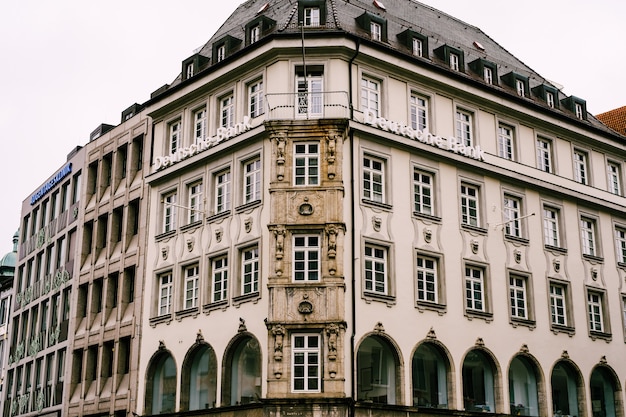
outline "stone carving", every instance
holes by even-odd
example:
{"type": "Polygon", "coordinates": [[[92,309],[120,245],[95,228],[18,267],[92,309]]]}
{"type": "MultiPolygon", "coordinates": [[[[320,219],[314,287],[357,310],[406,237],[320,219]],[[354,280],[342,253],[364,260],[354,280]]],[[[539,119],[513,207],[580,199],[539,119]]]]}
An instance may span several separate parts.
{"type": "Polygon", "coordinates": [[[471,247],[471,249],[472,253],[477,254],[479,249],[479,244],[478,240],[472,239],[470,243],[471,247]]]}
{"type": "Polygon", "coordinates": [[[189,237],[186,241],[188,251],[191,252],[193,251],[194,246],[195,242],[195,238],[193,237],[189,237]]]}
{"type": "Polygon", "coordinates": [[[165,260],[167,260],[169,251],[169,247],[166,246],[161,248],[162,259],[165,260]]]}
{"type": "Polygon", "coordinates": [[[306,300],[304,300],[299,303],[298,308],[299,313],[304,314],[309,314],[313,313],[313,305],[310,301],[306,300]]]}
{"type": "Polygon", "coordinates": [[[569,359],[570,357],[568,352],[566,351],[568,350],[564,350],[561,355],[562,358],[565,359],[569,359]]]}
{"type": "Polygon", "coordinates": [[[274,136],[277,143],[276,147],[277,179],[281,182],[284,178],[285,152],[286,140],[285,133],[278,133],[274,136]]]}
{"type": "Polygon", "coordinates": [[[598,277],[598,272],[597,268],[591,268],[591,276],[594,281],[596,281],[598,277]]]}
{"type": "Polygon", "coordinates": [[[199,344],[204,342],[204,338],[202,334],[201,329],[199,329],[196,338],[196,343],[198,343],[199,344]]]}
{"type": "Polygon", "coordinates": [[[333,225],[328,225],[326,231],[328,238],[328,255],[329,261],[328,265],[330,274],[335,276],[336,270],[336,263],[335,261],[337,253],[337,239],[338,231],[337,227],[333,225]]]}
{"type": "Polygon", "coordinates": [[[476,340],[475,345],[479,347],[484,347],[485,345],[484,340],[480,337],[479,336],[476,340]]]}
{"type": "Polygon", "coordinates": [[[385,330],[383,326],[382,322],[377,322],[377,323],[374,328],[374,331],[377,333],[381,333],[385,332],[385,330]]]}
{"type": "Polygon", "coordinates": [[[520,349],[520,353],[529,353],[529,349],[527,345],[528,344],[522,344],[521,348],[520,349]]]}
{"type": "Polygon", "coordinates": [[[327,149],[328,175],[329,179],[334,179],[335,175],[336,148],[337,141],[340,137],[339,132],[335,131],[331,131],[326,139],[327,141],[327,149]]]}
{"type": "Polygon", "coordinates": [[[428,340],[429,339],[436,340],[437,338],[436,334],[433,327],[431,327],[427,335],[428,340]]]}
{"type": "Polygon", "coordinates": [[[239,318],[239,322],[238,331],[239,333],[248,331],[247,330],[247,328],[245,324],[245,320],[243,318],[239,318]]]}
{"type": "Polygon", "coordinates": [[[300,215],[304,215],[306,216],[311,215],[314,213],[314,209],[312,205],[308,202],[308,197],[304,197],[304,203],[302,203],[299,207],[298,211],[300,215]]]}
{"type": "Polygon", "coordinates": [[[560,260],[556,259],[554,259],[553,262],[553,267],[555,272],[558,273],[560,272],[560,266],[561,268],[560,260]]]}
{"type": "Polygon", "coordinates": [[[382,221],[381,217],[377,216],[373,216],[372,218],[372,222],[373,228],[376,232],[379,232],[381,228],[382,221]]]}
{"type": "Polygon", "coordinates": [[[426,228],[423,230],[424,240],[428,243],[430,243],[432,239],[432,229],[428,228],[426,228]]]}
{"type": "Polygon", "coordinates": [[[158,350],[165,350],[166,348],[165,344],[163,340],[159,340],[159,343],[158,350]]]}
{"type": "Polygon", "coordinates": [[[253,221],[251,217],[247,217],[244,219],[244,223],[245,231],[248,233],[250,233],[252,227],[253,221]]]}
{"type": "Polygon", "coordinates": [[[520,265],[522,253],[521,252],[519,249],[515,249],[514,252],[514,258],[516,263],[520,265]]]}
{"type": "Polygon", "coordinates": [[[276,240],[275,247],[275,257],[276,261],[275,266],[275,271],[278,276],[281,276],[283,271],[283,262],[282,262],[284,255],[284,240],[286,232],[284,227],[277,227],[273,232],[276,240]]]}
{"type": "Polygon", "coordinates": [[[216,229],[215,232],[216,241],[219,243],[221,242],[223,234],[223,229],[220,227],[216,229]]]}

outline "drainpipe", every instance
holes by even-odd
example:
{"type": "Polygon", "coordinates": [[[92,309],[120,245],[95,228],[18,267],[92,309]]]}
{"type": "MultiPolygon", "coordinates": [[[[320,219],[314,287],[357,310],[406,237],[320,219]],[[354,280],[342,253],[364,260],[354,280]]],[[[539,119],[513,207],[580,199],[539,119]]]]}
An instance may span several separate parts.
{"type": "MultiPolygon", "coordinates": [[[[352,257],[351,266],[351,316],[350,357],[350,390],[351,400],[349,410],[350,417],[354,417],[355,413],[356,392],[355,391],[355,358],[356,316],[356,298],[355,294],[356,286],[355,278],[356,264],[356,258],[355,253],[356,245],[355,241],[356,237],[354,224],[355,214],[355,203],[354,154],[354,132],[350,127],[349,132],[350,162],[350,200],[351,204],[350,215],[350,228],[351,250],[352,257]]],[[[354,61],[359,54],[360,44],[360,40],[358,37],[355,42],[355,53],[349,61],[349,98],[350,120],[353,120],[354,113],[353,100],[353,88],[352,71],[354,61]]]]}

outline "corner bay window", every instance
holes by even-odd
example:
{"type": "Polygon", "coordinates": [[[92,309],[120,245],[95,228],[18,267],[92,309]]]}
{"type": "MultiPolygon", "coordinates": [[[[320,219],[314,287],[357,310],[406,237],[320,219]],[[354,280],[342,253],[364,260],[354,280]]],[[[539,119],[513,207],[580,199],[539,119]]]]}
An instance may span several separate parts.
{"type": "Polygon", "coordinates": [[[319,181],[319,142],[300,142],[298,143],[294,143],[294,185],[318,185],[319,181]]]}
{"type": "Polygon", "coordinates": [[[318,281],[320,278],[320,238],[316,235],[295,235],[293,239],[293,277],[294,281],[318,281]]]}
{"type": "Polygon", "coordinates": [[[320,384],[321,378],[321,355],[320,336],[317,334],[296,334],[292,336],[292,391],[303,392],[320,392],[321,388],[320,384]]]}

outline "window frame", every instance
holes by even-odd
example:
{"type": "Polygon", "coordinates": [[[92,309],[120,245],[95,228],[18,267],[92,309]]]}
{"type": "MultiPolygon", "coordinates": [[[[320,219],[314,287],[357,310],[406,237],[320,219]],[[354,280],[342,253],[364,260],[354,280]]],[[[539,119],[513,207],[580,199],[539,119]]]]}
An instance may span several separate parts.
{"type": "Polygon", "coordinates": [[[532,276],[517,270],[508,270],[509,310],[509,315],[511,322],[514,326],[523,325],[533,328],[535,327],[535,316],[534,312],[532,276]],[[518,301],[521,299],[525,305],[520,307],[513,301],[518,301]],[[526,314],[518,314],[518,309],[524,309],[526,314]],[[518,284],[521,283],[521,288],[518,284]]]}
{"type": "Polygon", "coordinates": [[[260,116],[265,113],[265,107],[264,82],[262,77],[259,77],[248,83],[247,84],[247,92],[248,98],[247,102],[248,106],[248,114],[250,118],[255,118],[260,116]]]}
{"type": "Polygon", "coordinates": [[[491,67],[487,66],[483,66],[483,79],[487,84],[492,85],[493,85],[494,75],[493,69],[491,67]]]}
{"type": "Polygon", "coordinates": [[[609,192],[615,195],[623,196],[622,166],[620,163],[612,160],[607,160],[607,188],[609,192]]]}
{"type": "Polygon", "coordinates": [[[252,244],[239,249],[239,273],[238,277],[239,281],[239,297],[260,297],[261,265],[260,248],[258,244],[252,244]],[[248,283],[247,281],[246,275],[251,274],[251,277],[248,283]],[[252,257],[246,258],[246,253],[252,253],[252,257]],[[250,290],[246,292],[246,286],[250,285],[250,290]],[[252,267],[249,271],[245,267],[249,265],[252,267]]]}
{"type": "Polygon", "coordinates": [[[395,304],[395,296],[394,265],[393,261],[394,257],[394,248],[393,243],[375,239],[368,238],[362,240],[361,247],[362,258],[361,267],[361,272],[362,276],[361,281],[362,288],[361,292],[362,296],[365,300],[369,300],[385,302],[389,305],[395,304]],[[376,278],[372,275],[371,279],[368,279],[368,270],[377,273],[376,269],[372,263],[368,268],[368,263],[375,262],[382,265],[384,269],[381,276],[384,280],[382,290],[376,291],[375,286],[376,278]],[[369,251],[375,250],[381,252],[383,256],[365,255],[369,251]],[[371,289],[366,289],[370,280],[371,289]]]}
{"type": "Polygon", "coordinates": [[[382,81],[378,78],[365,74],[362,74],[360,80],[360,109],[364,115],[367,113],[371,114],[376,118],[382,116],[382,81]]]}
{"type": "Polygon", "coordinates": [[[167,123],[167,148],[170,154],[175,154],[183,145],[182,140],[183,142],[182,120],[179,118],[174,120],[167,123]]]}
{"type": "Polygon", "coordinates": [[[481,189],[482,189],[481,185],[471,182],[465,181],[461,181],[459,191],[460,201],[459,199],[460,207],[460,214],[461,216],[460,221],[461,227],[465,227],[482,229],[482,224],[481,189]],[[471,189],[475,190],[475,195],[469,195],[467,192],[463,192],[464,187],[467,190],[471,189]],[[468,206],[467,202],[463,201],[475,202],[475,207],[468,206]],[[474,216],[471,214],[472,208],[475,212],[474,216]],[[474,219],[476,224],[472,224],[472,219],[474,219]]]}
{"type": "Polygon", "coordinates": [[[504,233],[507,238],[522,239],[526,240],[525,238],[526,234],[525,227],[524,202],[523,197],[506,191],[503,196],[503,216],[504,228],[503,226],[504,233]]]}
{"type": "Polygon", "coordinates": [[[298,187],[311,186],[319,186],[320,184],[321,156],[321,143],[318,141],[301,141],[293,142],[293,185],[298,187]],[[312,152],[311,149],[312,145],[316,147],[316,151],[312,152]],[[298,152],[303,145],[305,148],[302,152],[298,152]],[[311,169],[315,169],[315,175],[311,174],[311,169]],[[304,170],[303,173],[299,174],[300,170],[304,170]],[[298,164],[302,161],[302,165],[298,164]],[[301,183],[298,182],[302,179],[301,183]]]}
{"type": "Polygon", "coordinates": [[[455,117],[454,121],[455,129],[455,137],[459,142],[465,146],[471,147],[475,145],[474,128],[474,112],[465,109],[458,106],[455,110],[455,117]]]}
{"type": "Polygon", "coordinates": [[[370,23],[370,36],[372,40],[378,41],[382,41],[382,34],[383,28],[381,24],[379,22],[371,20],[370,23]]]}
{"type": "Polygon", "coordinates": [[[515,138],[515,128],[511,125],[503,122],[499,122],[497,135],[498,139],[498,156],[505,159],[512,161],[516,161],[516,151],[515,147],[516,143],[515,138]]]}
{"type": "Polygon", "coordinates": [[[178,211],[177,203],[178,197],[177,189],[172,189],[161,194],[161,200],[162,202],[161,207],[162,211],[161,222],[161,233],[164,234],[174,233],[177,229],[178,211]],[[170,201],[166,200],[170,199],[170,201]]]}
{"type": "Polygon", "coordinates": [[[626,294],[622,293],[623,294],[620,294],[621,303],[622,321],[622,327],[624,338],[624,342],[626,342],[626,294]]]}
{"type": "Polygon", "coordinates": [[[293,333],[291,336],[291,370],[290,387],[292,393],[318,393],[322,392],[322,367],[323,363],[322,352],[322,336],[318,333],[293,333]],[[310,386],[311,378],[309,377],[310,373],[310,365],[309,356],[317,356],[316,364],[313,364],[317,374],[315,380],[318,387],[311,389],[310,386]],[[304,368],[302,374],[303,384],[300,390],[296,385],[296,377],[297,373],[296,366],[301,366],[304,368]],[[305,341],[305,345],[301,347],[296,347],[296,338],[303,337],[305,341]],[[310,347],[308,341],[309,337],[314,337],[317,341],[317,347],[310,347]],[[296,356],[302,354],[304,358],[302,364],[297,363],[296,356]]]}
{"type": "Polygon", "coordinates": [[[443,269],[442,255],[440,254],[416,250],[414,254],[413,262],[414,272],[415,304],[418,310],[422,311],[426,309],[431,309],[439,311],[445,310],[446,306],[445,277],[443,269]],[[420,296],[420,292],[427,286],[422,285],[420,289],[420,280],[427,284],[429,279],[420,279],[420,273],[432,274],[430,281],[432,288],[429,292],[428,288],[425,291],[433,294],[434,298],[430,301],[427,295],[420,296]],[[423,261],[421,266],[419,260],[432,262],[432,268],[430,268],[423,261]]]}
{"type": "Polygon", "coordinates": [[[182,307],[183,311],[194,309],[198,309],[200,302],[200,269],[198,262],[187,265],[182,268],[183,279],[182,280],[183,289],[182,300],[182,307]],[[191,284],[191,297],[189,297],[189,293],[190,289],[189,284],[191,284]],[[189,271],[193,271],[191,276],[189,275],[189,271]]]}
{"type": "Polygon", "coordinates": [[[187,206],[186,210],[188,211],[187,220],[187,224],[190,225],[202,221],[202,216],[204,211],[203,206],[204,184],[201,178],[187,184],[187,206]],[[199,190],[194,192],[196,186],[199,190]]]}
{"type": "Polygon", "coordinates": [[[361,168],[362,172],[361,177],[361,193],[363,202],[381,205],[386,205],[388,200],[387,191],[387,163],[388,159],[371,153],[363,153],[362,158],[362,163],[361,168]],[[376,184],[381,189],[377,192],[375,188],[376,184]],[[380,165],[380,169],[375,167],[376,164],[380,165]],[[379,199],[375,198],[380,195],[379,199]]]}
{"type": "Polygon", "coordinates": [[[242,205],[254,204],[262,200],[263,182],[263,168],[261,158],[259,154],[258,154],[241,161],[242,173],[242,205]]]}
{"type": "Polygon", "coordinates": [[[232,202],[232,171],[230,166],[226,166],[212,173],[213,181],[213,191],[214,189],[213,198],[213,215],[219,215],[231,212],[232,202]],[[220,181],[221,176],[225,178],[224,181],[220,181]]]}
{"type": "Polygon", "coordinates": [[[235,105],[234,92],[230,91],[222,95],[218,98],[219,106],[219,121],[218,126],[222,128],[229,128],[234,126],[235,122],[235,105]]]}
{"type": "Polygon", "coordinates": [[[170,317],[173,311],[174,290],[173,277],[173,270],[168,270],[158,273],[157,274],[157,282],[158,296],[156,304],[156,317],[170,317]],[[169,277],[168,282],[164,282],[163,279],[169,277]]]}
{"type": "Polygon", "coordinates": [[[544,247],[548,248],[565,250],[564,244],[566,241],[564,234],[564,229],[562,223],[562,212],[561,208],[549,203],[542,203],[542,224],[544,247]],[[556,239],[548,235],[548,231],[552,234],[556,234],[556,239]],[[546,212],[554,213],[554,216],[546,216],[546,212]],[[548,227],[548,225],[553,225],[553,227],[548,227]]]}
{"type": "Polygon", "coordinates": [[[460,64],[461,58],[459,54],[451,51],[448,56],[449,60],[448,64],[451,70],[459,72],[460,70],[460,64]]]}
{"type": "Polygon", "coordinates": [[[420,37],[413,36],[411,40],[411,46],[412,54],[415,56],[419,57],[423,57],[424,55],[424,43],[423,39],[419,38],[420,37]]]}
{"type": "Polygon", "coordinates": [[[626,266],[626,226],[618,224],[614,224],[614,236],[615,240],[616,256],[617,264],[622,267],[626,266]]]}
{"type": "Polygon", "coordinates": [[[294,233],[292,236],[292,282],[299,283],[321,282],[322,278],[322,272],[321,268],[322,264],[322,238],[320,234],[314,233],[294,233]],[[311,268],[311,262],[316,263],[316,268],[311,268]],[[311,239],[316,239],[317,243],[312,245],[311,239]],[[303,238],[302,244],[297,243],[303,238]],[[297,277],[302,273],[302,278],[297,277]]]}
{"type": "Polygon", "coordinates": [[[611,340],[611,332],[610,317],[608,307],[607,292],[603,289],[587,286],[585,289],[586,294],[587,324],[590,337],[594,340],[598,338],[606,340],[611,340]],[[592,297],[598,297],[594,301],[592,297]]]}
{"type": "Polygon", "coordinates": [[[206,106],[198,108],[193,112],[194,136],[194,142],[196,145],[208,138],[207,134],[208,130],[208,114],[206,106]]]}
{"type": "Polygon", "coordinates": [[[211,305],[227,303],[229,298],[229,271],[230,273],[229,256],[227,252],[213,255],[209,258],[210,272],[209,300],[211,305]],[[216,287],[219,282],[221,288],[217,289],[216,287]],[[218,261],[222,265],[217,265],[218,261]]]}
{"type": "Polygon", "coordinates": [[[579,216],[580,235],[581,243],[581,252],[584,257],[590,257],[596,259],[601,258],[601,246],[600,248],[601,240],[599,234],[599,230],[598,219],[594,216],[584,213],[579,216]]]}
{"type": "Polygon", "coordinates": [[[536,159],[537,169],[549,173],[554,173],[555,171],[553,153],[553,145],[554,141],[550,139],[543,136],[537,136],[535,145],[536,155],[536,159]]]}
{"type": "Polygon", "coordinates": [[[411,129],[422,131],[422,132],[429,131],[429,118],[430,114],[429,110],[430,100],[428,96],[412,90],[409,96],[409,118],[411,129]]]}
{"type": "Polygon", "coordinates": [[[463,277],[464,305],[464,313],[467,318],[482,318],[489,322],[493,319],[490,291],[491,287],[489,274],[487,265],[474,262],[464,261],[463,263],[464,273],[463,277]],[[475,294],[476,291],[475,284],[480,283],[480,293],[482,298],[479,300],[473,295],[469,297],[468,290],[475,294]],[[468,272],[479,272],[481,277],[476,277],[473,273],[468,276],[468,272]],[[482,307],[478,309],[476,305],[480,300],[482,307]],[[467,284],[471,284],[470,288],[467,284]]]}
{"type": "Polygon", "coordinates": [[[438,200],[436,196],[437,192],[436,183],[436,175],[434,172],[425,170],[419,166],[414,165],[413,168],[412,193],[413,197],[413,204],[412,211],[414,216],[425,216],[429,218],[437,217],[438,213],[438,208],[437,206],[438,200]],[[424,198],[423,191],[425,189],[429,190],[429,195],[424,198]],[[423,210],[423,207],[429,207],[431,212],[425,212],[428,210],[423,210]],[[424,177],[429,177],[429,183],[424,182],[424,177]],[[430,200],[430,202],[425,203],[424,200],[430,200]],[[415,177],[419,174],[419,179],[415,177]]]}
{"type": "Polygon", "coordinates": [[[319,7],[303,7],[303,26],[308,27],[319,27],[321,24],[321,11],[319,7]]]}
{"type": "Polygon", "coordinates": [[[574,180],[579,183],[585,185],[591,185],[591,180],[590,176],[591,170],[589,164],[589,152],[576,148],[573,151],[574,176],[574,180]]]}

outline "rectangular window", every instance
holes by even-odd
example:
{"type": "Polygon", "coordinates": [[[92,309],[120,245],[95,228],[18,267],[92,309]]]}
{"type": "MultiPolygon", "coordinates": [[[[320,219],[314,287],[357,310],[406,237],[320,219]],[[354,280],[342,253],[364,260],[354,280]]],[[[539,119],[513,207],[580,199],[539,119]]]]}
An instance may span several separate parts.
{"type": "Polygon", "coordinates": [[[456,114],[456,137],[463,145],[468,146],[473,146],[472,121],[472,114],[468,112],[461,110],[457,109],[456,114]]]}
{"type": "Polygon", "coordinates": [[[618,195],[622,195],[621,174],[621,165],[615,162],[608,161],[607,165],[608,181],[608,190],[612,193],[618,195]]]}
{"type": "Polygon", "coordinates": [[[320,239],[318,235],[295,235],[293,238],[293,277],[294,281],[319,281],[320,277],[320,239]]]}
{"type": "Polygon", "coordinates": [[[472,185],[462,184],[461,187],[461,212],[462,216],[461,223],[465,225],[480,227],[479,208],[479,191],[478,187],[472,185]]]}
{"type": "Polygon", "coordinates": [[[595,220],[585,217],[581,217],[580,222],[580,226],[582,246],[582,251],[584,255],[594,256],[598,256],[596,233],[596,224],[595,220]]]}
{"type": "Polygon", "coordinates": [[[381,41],[382,37],[382,28],[380,24],[376,22],[370,22],[370,34],[372,39],[377,41],[381,41]]]}
{"type": "Polygon", "coordinates": [[[459,66],[460,58],[458,54],[454,53],[450,53],[449,56],[449,64],[450,68],[454,71],[459,71],[459,66]]]}
{"type": "Polygon", "coordinates": [[[256,25],[251,28],[250,29],[250,42],[251,44],[257,42],[260,38],[260,26],[258,25],[256,25]]]}
{"type": "Polygon", "coordinates": [[[10,308],[10,296],[8,296],[0,300],[0,326],[2,326],[8,323],[9,314],[10,308]]]}
{"type": "Polygon", "coordinates": [[[181,144],[180,142],[181,138],[181,121],[177,121],[169,124],[169,150],[170,154],[174,154],[177,151],[181,144]]]}
{"type": "Polygon", "coordinates": [[[516,85],[516,90],[518,95],[523,97],[524,95],[525,97],[525,84],[523,80],[521,80],[517,79],[515,83],[516,85]]]}
{"type": "Polygon", "coordinates": [[[217,57],[216,61],[219,62],[223,61],[225,59],[226,49],[225,45],[222,45],[217,48],[217,57]]]}
{"type": "Polygon", "coordinates": [[[551,322],[553,325],[564,326],[569,326],[567,314],[566,291],[565,286],[551,283],[550,286],[550,300],[551,318],[551,322]]]}
{"type": "Polygon", "coordinates": [[[384,173],[385,167],[385,162],[384,160],[368,156],[363,156],[363,199],[381,203],[385,203],[384,185],[385,177],[384,173]]]}
{"type": "Polygon", "coordinates": [[[166,233],[176,229],[177,225],[176,223],[177,205],[176,207],[177,200],[177,196],[176,192],[171,192],[163,196],[163,233],[166,233]]]}
{"type": "Polygon", "coordinates": [[[509,278],[509,289],[510,299],[511,317],[519,319],[528,319],[527,292],[527,283],[525,277],[516,275],[511,275],[509,278]]]}
{"type": "Polygon", "coordinates": [[[188,223],[190,224],[201,220],[202,208],[202,196],[203,192],[202,187],[202,181],[199,181],[192,184],[188,185],[188,223]]]}
{"type": "Polygon", "coordinates": [[[427,131],[428,129],[428,101],[425,97],[412,93],[410,99],[410,116],[411,126],[414,130],[427,131]]]}
{"type": "Polygon", "coordinates": [[[617,253],[617,261],[622,264],[626,264],[626,229],[619,227],[615,227],[615,241],[617,253]]]}
{"type": "Polygon", "coordinates": [[[367,244],[365,247],[364,262],[365,284],[365,291],[386,295],[388,295],[387,248],[367,244]]]}
{"type": "Polygon", "coordinates": [[[413,37],[412,42],[412,51],[413,55],[420,57],[424,56],[423,55],[423,42],[420,38],[413,37]]]}
{"type": "Polygon", "coordinates": [[[466,309],[483,312],[485,311],[485,293],[484,274],[484,270],[481,268],[470,266],[465,266],[465,279],[466,301],[466,309]]]}
{"type": "Polygon", "coordinates": [[[323,77],[321,73],[317,72],[313,74],[309,74],[305,77],[303,72],[296,78],[298,96],[297,111],[297,117],[320,117],[323,113],[323,77]]]}
{"type": "Polygon", "coordinates": [[[518,198],[510,196],[505,196],[503,203],[504,212],[505,230],[505,234],[508,236],[518,237],[522,237],[521,218],[521,200],[518,198]]]}
{"type": "Polygon", "coordinates": [[[198,307],[199,274],[199,265],[194,265],[189,267],[186,267],[184,272],[185,276],[185,291],[184,308],[187,309],[198,307]]]}
{"type": "Polygon", "coordinates": [[[171,313],[173,290],[173,286],[172,273],[168,272],[163,274],[159,275],[159,298],[158,313],[160,316],[169,314],[171,313]]]}
{"type": "Polygon", "coordinates": [[[293,355],[292,366],[292,390],[299,392],[320,392],[321,362],[321,357],[320,336],[316,334],[297,334],[292,336],[292,351],[293,355]]]}
{"type": "Polygon", "coordinates": [[[483,75],[484,81],[488,84],[493,84],[493,72],[492,68],[485,66],[483,69],[483,75]]]}
{"type": "Polygon", "coordinates": [[[575,114],[577,118],[582,120],[584,118],[584,114],[583,107],[580,103],[575,103],[574,108],[575,106],[575,114]]]}
{"type": "Polygon", "coordinates": [[[194,117],[194,121],[195,125],[194,130],[194,140],[196,144],[206,139],[207,123],[207,112],[205,107],[195,112],[194,117]]]}
{"type": "Polygon", "coordinates": [[[221,98],[220,101],[220,126],[226,128],[234,126],[234,97],[231,92],[231,94],[221,98]]]}
{"type": "Polygon", "coordinates": [[[551,92],[546,92],[546,101],[547,105],[551,108],[554,108],[555,104],[555,98],[553,93],[551,92]]]}
{"type": "Polygon", "coordinates": [[[603,294],[598,292],[588,291],[587,296],[588,317],[590,330],[593,332],[604,332],[605,330],[604,316],[603,305],[603,294]]]}
{"type": "Polygon", "coordinates": [[[544,205],[543,210],[543,218],[544,240],[545,246],[560,247],[560,235],[559,214],[559,210],[544,205]]]}
{"type": "Polygon", "coordinates": [[[231,204],[231,173],[229,168],[216,174],[215,177],[215,213],[217,214],[225,212],[230,210],[231,204]]]}
{"type": "Polygon", "coordinates": [[[436,259],[419,255],[416,258],[416,279],[417,301],[420,302],[439,303],[439,290],[438,263],[436,259]]]}
{"type": "Polygon", "coordinates": [[[380,84],[379,82],[368,77],[363,76],[361,80],[361,110],[365,113],[370,113],[371,116],[376,118],[380,116],[380,84]]]}
{"type": "Polygon", "coordinates": [[[414,169],[413,178],[414,204],[414,212],[419,214],[434,215],[434,190],[433,175],[429,173],[416,169],[414,169]]]}
{"type": "Polygon", "coordinates": [[[212,292],[211,301],[214,303],[226,300],[228,295],[228,260],[227,256],[222,256],[211,260],[212,272],[212,292]]]}
{"type": "Polygon", "coordinates": [[[543,138],[537,138],[536,146],[537,158],[537,168],[545,172],[552,172],[552,160],[551,145],[551,141],[543,138]]]}
{"type": "Polygon", "coordinates": [[[580,183],[585,185],[589,184],[588,172],[589,172],[588,164],[588,160],[587,153],[582,151],[576,150],[574,152],[574,170],[575,180],[580,183]]]}
{"type": "Polygon", "coordinates": [[[623,324],[625,336],[626,336],[626,295],[622,295],[622,314],[623,324]]]}
{"type": "Polygon", "coordinates": [[[314,7],[310,8],[304,8],[304,26],[311,27],[316,27],[320,25],[320,9],[317,7],[314,7]]]}
{"type": "Polygon", "coordinates": [[[244,203],[248,203],[261,200],[261,163],[259,158],[249,161],[244,164],[244,203]]]}
{"type": "Polygon", "coordinates": [[[299,142],[294,144],[294,185],[318,185],[319,181],[319,142],[299,142]]]}
{"type": "Polygon", "coordinates": [[[193,63],[190,63],[186,65],[186,69],[185,73],[186,75],[185,79],[188,79],[192,77],[193,75],[193,63]]]}
{"type": "Polygon", "coordinates": [[[514,145],[513,128],[504,124],[500,124],[498,128],[498,153],[500,157],[510,160],[514,160],[514,145]]]}
{"type": "Polygon", "coordinates": [[[242,265],[242,277],[241,281],[242,285],[241,292],[242,295],[257,293],[259,290],[259,251],[258,247],[245,249],[242,253],[241,259],[242,265]]]}
{"type": "Polygon", "coordinates": [[[263,80],[258,80],[248,85],[249,110],[249,114],[251,118],[256,117],[264,113],[264,95],[263,80]]]}

